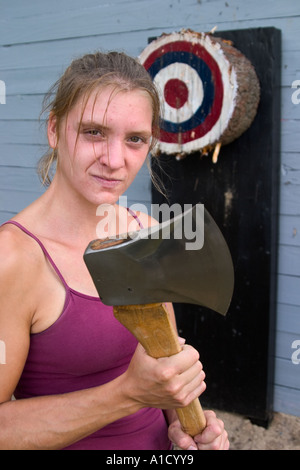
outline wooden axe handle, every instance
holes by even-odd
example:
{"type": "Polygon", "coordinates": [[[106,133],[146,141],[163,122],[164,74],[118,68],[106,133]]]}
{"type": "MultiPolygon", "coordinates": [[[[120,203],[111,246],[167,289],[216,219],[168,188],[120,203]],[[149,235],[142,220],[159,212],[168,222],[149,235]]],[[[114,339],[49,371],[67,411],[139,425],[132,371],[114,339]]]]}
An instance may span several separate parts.
{"type": "MultiPolygon", "coordinates": [[[[114,307],[114,315],[118,321],[126,327],[137,339],[142,345],[148,354],[153,358],[168,357],[181,351],[181,347],[179,343],[177,334],[171,322],[167,311],[164,305],[160,303],[155,304],[120,306],[114,307]]],[[[206,420],[202,408],[197,398],[186,407],[177,409],[176,411],[181,424],[184,431],[193,437],[202,432],[206,425],[206,420]]]]}

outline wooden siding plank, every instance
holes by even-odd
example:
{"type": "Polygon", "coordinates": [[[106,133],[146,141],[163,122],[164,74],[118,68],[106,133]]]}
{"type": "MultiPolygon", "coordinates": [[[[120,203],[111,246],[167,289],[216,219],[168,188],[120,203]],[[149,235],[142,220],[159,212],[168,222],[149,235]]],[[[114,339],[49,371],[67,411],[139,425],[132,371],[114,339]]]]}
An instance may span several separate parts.
{"type": "MultiPolygon", "coordinates": [[[[21,144],[1,144],[0,163],[0,167],[11,166],[16,166],[25,167],[36,168],[37,163],[41,156],[46,152],[48,146],[43,146],[31,144],[27,145],[21,144]]],[[[0,172],[5,170],[0,168],[0,172]]]]}
{"type": "Polygon", "coordinates": [[[0,68],[0,78],[6,83],[7,95],[8,99],[12,95],[16,95],[21,94],[25,95],[30,94],[45,94],[61,75],[64,71],[64,67],[57,64],[50,66],[41,66],[17,68],[2,70],[0,68]]]}
{"type": "Polygon", "coordinates": [[[275,379],[275,384],[278,385],[292,388],[300,390],[300,364],[293,364],[292,359],[284,359],[278,358],[276,362],[275,379]]]}
{"type": "Polygon", "coordinates": [[[41,128],[40,122],[34,121],[16,121],[12,122],[10,121],[2,120],[0,123],[0,144],[37,144],[46,145],[46,137],[44,132],[41,128]]]}
{"type": "Polygon", "coordinates": [[[285,152],[298,152],[299,150],[299,130],[300,120],[298,119],[292,119],[288,120],[283,120],[282,123],[282,140],[281,144],[282,148],[285,152]]]}
{"type": "Polygon", "coordinates": [[[300,247],[288,246],[282,245],[279,250],[278,271],[279,273],[285,275],[300,276],[300,247]]]}
{"type": "MultiPolygon", "coordinates": [[[[199,24],[205,11],[206,27],[207,23],[218,24],[224,29],[224,24],[235,22],[242,23],[256,20],[258,22],[264,21],[274,22],[278,18],[289,19],[292,28],[293,17],[299,14],[299,9],[294,0],[288,0],[282,6],[272,0],[246,2],[241,9],[239,0],[233,0],[224,4],[223,0],[211,2],[206,1],[204,5],[196,0],[174,1],[163,2],[156,0],[150,2],[146,0],[103,2],[96,4],[94,0],[82,4],[70,5],[71,2],[64,0],[59,7],[49,8],[45,1],[41,1],[38,7],[33,10],[32,5],[25,4],[14,12],[9,9],[4,10],[0,23],[0,44],[9,45],[34,41],[45,41],[103,34],[117,34],[137,30],[137,24],[139,29],[149,30],[149,25],[155,25],[158,29],[189,27],[199,24]],[[130,8],[134,15],[127,14],[130,8]]],[[[231,25],[226,29],[232,29],[231,25]]]]}
{"type": "MultiPolygon", "coordinates": [[[[64,68],[68,66],[71,60],[86,53],[93,52],[96,50],[122,50],[133,56],[138,56],[148,42],[149,31],[134,31],[127,33],[121,33],[117,35],[106,35],[102,36],[77,38],[58,41],[54,43],[43,43],[21,44],[11,47],[0,47],[0,77],[1,75],[1,70],[23,68],[56,66],[59,64],[64,68]]],[[[158,34],[156,29],[152,34],[158,34]]]]}
{"type": "MultiPolygon", "coordinates": [[[[34,41],[46,41],[79,37],[108,34],[117,34],[125,32],[134,31],[138,23],[140,29],[148,29],[149,19],[152,24],[155,16],[157,27],[162,28],[169,26],[172,21],[171,15],[164,15],[162,10],[162,15],[157,16],[156,12],[160,9],[165,11],[170,9],[169,5],[158,0],[153,0],[154,5],[148,2],[138,1],[132,5],[135,11],[134,15],[125,15],[128,11],[128,2],[122,2],[115,6],[109,3],[96,5],[88,8],[84,7],[77,9],[72,8],[63,15],[59,9],[47,13],[41,12],[40,16],[14,17],[12,21],[2,19],[0,22],[0,43],[6,45],[10,45],[18,43],[27,43],[32,41],[32,31],[34,31],[34,41]]],[[[181,9],[183,10],[185,19],[188,15],[188,5],[181,9]]]]}
{"type": "Polygon", "coordinates": [[[300,306],[300,277],[283,275],[279,274],[278,277],[278,302],[280,303],[289,305],[300,306]]]}
{"type": "MultiPolygon", "coordinates": [[[[282,60],[282,86],[291,87],[294,80],[300,79],[300,53],[299,49],[296,50],[292,49],[288,49],[283,53],[282,60]]],[[[298,45],[299,47],[299,42],[298,45]]]]}
{"type": "Polygon", "coordinates": [[[280,200],[280,214],[296,216],[300,217],[300,185],[285,185],[281,185],[280,200]]]}
{"type": "MultiPolygon", "coordinates": [[[[251,0],[241,8],[241,0],[235,0],[224,4],[223,0],[205,0],[201,2],[198,0],[185,0],[181,2],[177,0],[170,0],[165,4],[161,3],[162,11],[174,15],[175,20],[180,18],[180,14],[184,8],[191,8],[197,11],[201,11],[201,16],[203,20],[203,10],[205,10],[205,19],[209,20],[211,15],[213,20],[218,16],[226,17],[228,19],[238,21],[251,18],[257,20],[261,18],[292,17],[299,15],[299,11],[297,3],[293,0],[287,0],[284,5],[274,2],[274,0],[266,0],[263,3],[258,0],[251,0]],[[177,8],[178,15],[174,12],[177,8]]],[[[22,0],[13,0],[13,2],[5,2],[1,8],[4,17],[9,18],[20,17],[24,19],[27,17],[36,17],[40,15],[56,12],[63,14],[67,14],[72,10],[86,10],[90,11],[93,7],[110,7],[108,12],[112,17],[115,11],[123,5],[127,5],[129,11],[133,11],[138,3],[142,4],[147,7],[147,0],[87,0],[84,5],[84,8],[81,0],[65,0],[62,2],[59,0],[53,0],[50,2],[43,0],[32,0],[27,4],[22,0]]],[[[151,4],[155,4],[155,0],[151,4]]]]}
{"type": "Polygon", "coordinates": [[[31,168],[13,167],[0,168],[0,190],[8,190],[13,188],[17,191],[36,191],[40,192],[42,189],[41,183],[39,180],[38,176],[31,168]]]}
{"type": "MultiPolygon", "coordinates": [[[[13,2],[4,2],[3,6],[1,6],[1,10],[4,18],[13,19],[16,17],[26,18],[27,17],[34,17],[38,16],[42,14],[50,14],[54,11],[61,12],[61,14],[67,14],[70,10],[82,8],[82,0],[64,0],[63,2],[60,0],[53,0],[50,2],[43,0],[31,0],[27,4],[22,0],[13,0],[13,2]]],[[[85,4],[87,8],[101,4],[103,4],[105,0],[87,0],[85,4]]],[[[114,5],[125,0],[113,0],[114,5]]]]}
{"type": "Polygon", "coordinates": [[[278,412],[286,413],[297,416],[300,416],[300,390],[284,387],[286,386],[275,386],[274,393],[274,410],[278,412]]]}
{"type": "Polygon", "coordinates": [[[294,153],[283,153],[281,157],[281,184],[289,185],[292,184],[300,185],[300,153],[294,153]]]}
{"type": "Polygon", "coordinates": [[[42,190],[40,191],[18,191],[9,189],[1,190],[0,188],[0,211],[15,213],[19,212],[30,204],[35,200],[42,194],[42,190]]]}
{"type": "Polygon", "coordinates": [[[17,94],[19,95],[12,96],[6,95],[6,104],[0,107],[0,120],[12,121],[21,120],[36,120],[39,118],[42,108],[42,101],[45,94],[39,95],[25,95],[17,94]]]}
{"type": "Polygon", "coordinates": [[[280,332],[294,333],[300,336],[300,306],[290,305],[279,303],[277,309],[277,331],[280,332]]]}
{"type": "Polygon", "coordinates": [[[281,215],[279,221],[279,225],[280,233],[279,237],[280,245],[285,245],[300,246],[300,217],[296,216],[281,215]]]}

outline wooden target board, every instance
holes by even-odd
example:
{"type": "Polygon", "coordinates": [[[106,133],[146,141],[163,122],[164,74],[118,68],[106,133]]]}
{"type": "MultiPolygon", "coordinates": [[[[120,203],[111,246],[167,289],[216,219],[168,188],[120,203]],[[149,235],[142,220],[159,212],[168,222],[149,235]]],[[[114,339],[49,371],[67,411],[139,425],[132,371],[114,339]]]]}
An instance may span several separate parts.
{"type": "Polygon", "coordinates": [[[163,111],[158,151],[168,154],[184,155],[218,144],[226,144],[234,140],[248,128],[255,117],[259,100],[259,83],[253,67],[249,61],[238,51],[227,42],[204,33],[183,30],[178,33],[163,35],[148,45],[140,56],[140,61],[149,73],[161,94],[163,111]]]}
{"type": "MultiPolygon", "coordinates": [[[[221,230],[228,244],[233,260],[235,275],[235,286],[232,301],[226,318],[199,306],[186,304],[174,304],[179,334],[199,351],[206,371],[207,391],[200,397],[204,407],[220,409],[245,415],[257,423],[268,425],[272,416],[274,392],[276,301],[279,195],[280,183],[281,69],[281,31],[270,27],[262,28],[225,31],[217,33],[224,40],[232,41],[254,66],[259,79],[261,96],[258,111],[254,121],[248,130],[228,145],[224,145],[217,165],[209,158],[203,158],[199,151],[179,160],[170,155],[164,154],[152,159],[152,168],[169,197],[165,197],[152,185],[152,203],[159,205],[166,203],[170,206],[177,203],[184,209],[186,204],[203,203],[221,230]]],[[[247,99],[251,95],[252,89],[247,87],[247,99]]],[[[242,107],[242,92],[240,87],[239,98],[242,107]]],[[[239,64],[239,53],[235,53],[239,64]]]]}

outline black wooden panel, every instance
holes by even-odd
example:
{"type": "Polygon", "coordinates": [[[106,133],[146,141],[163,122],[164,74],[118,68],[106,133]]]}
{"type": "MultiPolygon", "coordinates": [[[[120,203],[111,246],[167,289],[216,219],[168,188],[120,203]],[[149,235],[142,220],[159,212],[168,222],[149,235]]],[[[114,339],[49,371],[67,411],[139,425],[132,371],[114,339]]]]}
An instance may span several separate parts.
{"type": "MultiPolygon", "coordinates": [[[[170,195],[169,204],[177,203],[184,204],[202,202],[211,214],[221,229],[231,251],[235,270],[235,288],[232,303],[226,318],[198,306],[179,304],[175,305],[176,315],[180,333],[199,350],[206,374],[207,389],[201,400],[204,406],[241,413],[259,424],[267,425],[272,417],[274,361],[274,337],[276,313],[276,285],[278,198],[279,188],[278,179],[280,155],[280,78],[281,32],[274,28],[260,28],[256,29],[219,32],[218,36],[232,40],[234,44],[254,65],[261,85],[261,99],[257,115],[251,127],[238,139],[229,145],[222,147],[217,164],[212,163],[211,157],[201,157],[199,153],[195,153],[180,161],[171,156],[161,155],[160,160],[163,172],[154,164],[154,168],[161,177],[170,195]]],[[[166,200],[153,188],[152,202],[160,204],[166,200]]]]}

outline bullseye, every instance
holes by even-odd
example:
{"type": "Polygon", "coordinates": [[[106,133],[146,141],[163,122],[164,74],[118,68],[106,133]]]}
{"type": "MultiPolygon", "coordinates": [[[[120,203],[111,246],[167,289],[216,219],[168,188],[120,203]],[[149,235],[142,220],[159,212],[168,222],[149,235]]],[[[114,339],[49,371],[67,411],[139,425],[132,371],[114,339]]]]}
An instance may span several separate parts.
{"type": "Polygon", "coordinates": [[[187,102],[189,93],[186,84],[182,80],[176,79],[170,79],[166,84],[164,90],[164,96],[165,100],[170,106],[174,108],[179,109],[187,102]]]}

